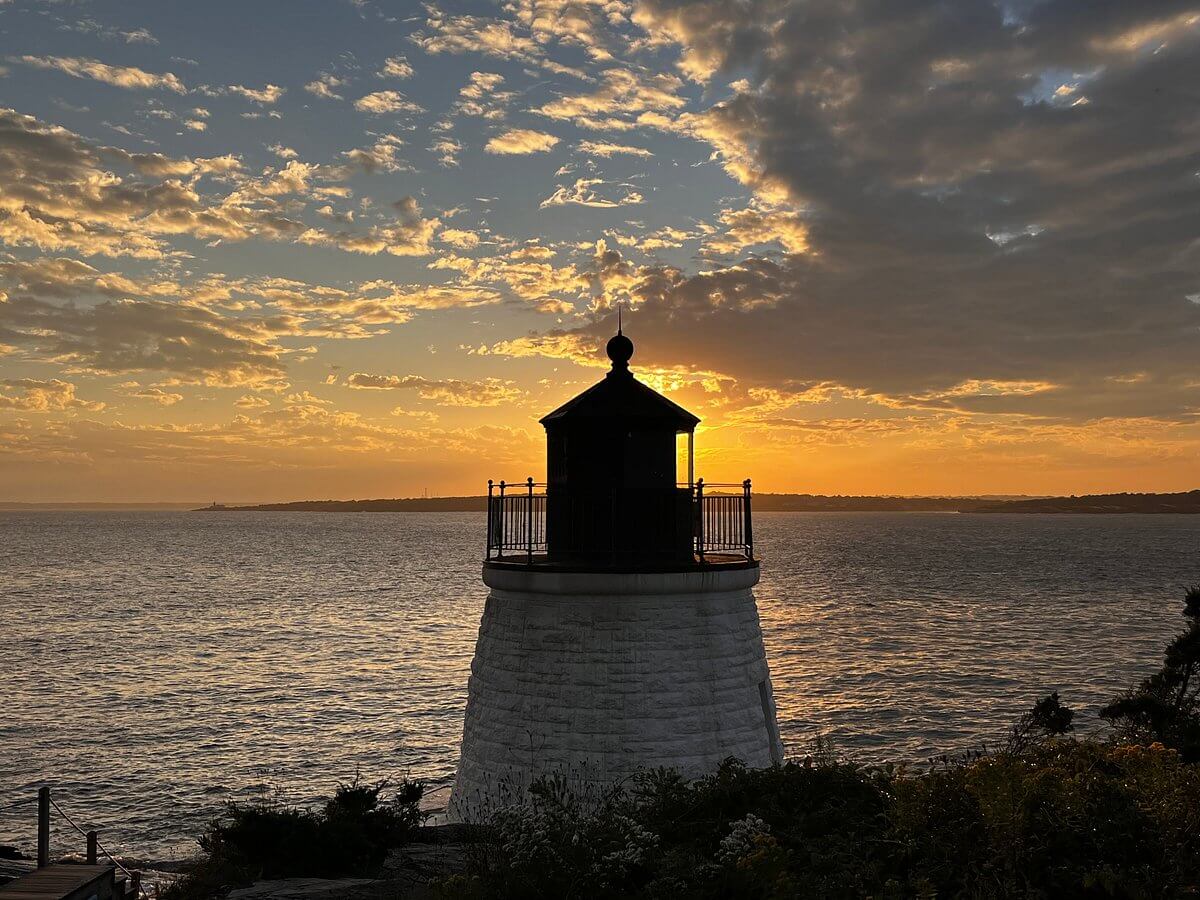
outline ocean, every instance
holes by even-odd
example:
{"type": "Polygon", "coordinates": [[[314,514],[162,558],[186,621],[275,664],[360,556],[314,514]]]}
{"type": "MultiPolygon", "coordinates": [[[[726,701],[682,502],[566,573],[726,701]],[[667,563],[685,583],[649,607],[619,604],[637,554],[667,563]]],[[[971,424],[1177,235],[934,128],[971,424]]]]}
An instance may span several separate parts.
{"type": "MultiPolygon", "coordinates": [[[[479,578],[485,518],[479,513],[200,513],[196,512],[0,512],[0,703],[0,842],[31,848],[35,837],[33,805],[4,809],[50,782],[62,807],[115,851],[154,861],[190,855],[202,825],[228,801],[267,797],[305,804],[329,795],[339,782],[415,776],[444,789],[455,768],[471,656],[486,590],[479,578]]],[[[1200,516],[1085,516],[888,513],[759,513],[754,521],[763,579],[756,591],[787,752],[803,755],[818,737],[851,760],[923,763],[931,756],[993,745],[1037,698],[1058,689],[1084,733],[1104,728],[1094,713],[1110,696],[1158,668],[1164,642],[1180,628],[1183,589],[1200,581],[1200,516]]],[[[81,853],[83,844],[59,824],[53,851],[81,853]]]]}

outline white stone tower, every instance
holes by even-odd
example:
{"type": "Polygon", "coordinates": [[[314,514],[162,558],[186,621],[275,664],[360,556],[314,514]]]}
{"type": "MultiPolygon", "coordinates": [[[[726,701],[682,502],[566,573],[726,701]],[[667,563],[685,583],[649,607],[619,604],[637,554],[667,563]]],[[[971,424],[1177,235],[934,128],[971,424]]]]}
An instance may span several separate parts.
{"type": "Polygon", "coordinates": [[[606,345],[613,368],[603,380],[542,419],[548,439],[547,484],[489,482],[487,549],[482,578],[489,588],[472,667],[460,762],[450,804],[451,816],[469,820],[519,795],[537,775],[559,773],[583,785],[606,788],[644,767],[670,766],[691,777],[709,773],[731,755],[756,768],[782,762],[782,747],[753,588],[760,574],[753,550],[749,479],[740,485],[716,486],[693,480],[693,436],[698,418],[635,379],[628,368],[634,344],[619,331],[606,345]],[[687,434],[688,482],[676,484],[677,440],[687,434]]]}

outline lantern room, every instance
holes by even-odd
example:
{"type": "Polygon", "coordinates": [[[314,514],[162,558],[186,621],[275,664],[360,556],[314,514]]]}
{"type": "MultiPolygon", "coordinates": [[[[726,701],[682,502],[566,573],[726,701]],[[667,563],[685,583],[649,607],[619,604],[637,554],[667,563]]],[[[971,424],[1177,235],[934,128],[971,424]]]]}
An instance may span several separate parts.
{"type": "Polygon", "coordinates": [[[748,480],[736,485],[708,485],[694,478],[694,434],[699,418],[635,378],[629,367],[635,345],[619,328],[605,348],[612,365],[604,379],[540,419],[547,436],[547,481],[541,485],[528,478],[524,483],[489,482],[488,564],[556,566],[575,570],[672,571],[719,564],[754,564],[748,480]],[[679,472],[681,438],[686,438],[686,472],[679,472]]]}

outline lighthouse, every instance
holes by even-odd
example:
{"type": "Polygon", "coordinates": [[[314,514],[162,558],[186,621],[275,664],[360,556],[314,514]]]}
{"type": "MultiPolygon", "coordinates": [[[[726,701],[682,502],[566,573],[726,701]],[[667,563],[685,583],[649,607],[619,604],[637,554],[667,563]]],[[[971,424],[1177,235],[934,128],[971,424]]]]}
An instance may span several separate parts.
{"type": "Polygon", "coordinates": [[[750,481],[718,486],[693,477],[696,416],[641,382],[629,370],[635,346],[619,329],[605,348],[612,368],[601,381],[542,418],[547,440],[546,483],[489,481],[483,582],[489,587],[472,665],[460,759],[450,803],[451,817],[469,820],[518,797],[538,776],[556,774],[581,788],[608,788],[642,768],[671,767],[691,778],[707,774],[731,756],[757,768],[783,762],[771,683],[753,590],[761,568],[754,552],[750,481]]]}

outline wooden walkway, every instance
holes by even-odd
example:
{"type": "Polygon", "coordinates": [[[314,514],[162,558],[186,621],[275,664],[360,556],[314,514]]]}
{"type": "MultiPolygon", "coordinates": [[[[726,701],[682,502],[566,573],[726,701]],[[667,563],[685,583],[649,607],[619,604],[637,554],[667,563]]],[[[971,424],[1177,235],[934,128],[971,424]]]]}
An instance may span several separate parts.
{"type": "Polygon", "coordinates": [[[125,897],[126,882],[123,878],[118,884],[115,879],[115,868],[110,865],[87,865],[59,864],[37,869],[0,887],[0,900],[115,900],[125,897]]]}

